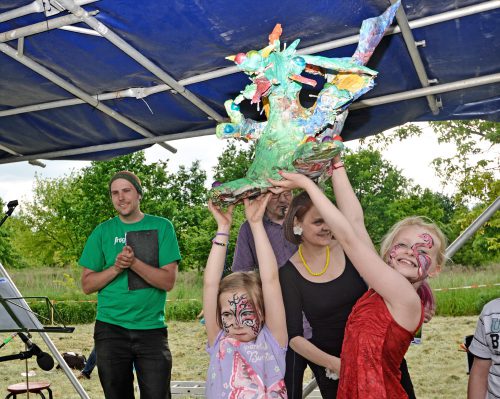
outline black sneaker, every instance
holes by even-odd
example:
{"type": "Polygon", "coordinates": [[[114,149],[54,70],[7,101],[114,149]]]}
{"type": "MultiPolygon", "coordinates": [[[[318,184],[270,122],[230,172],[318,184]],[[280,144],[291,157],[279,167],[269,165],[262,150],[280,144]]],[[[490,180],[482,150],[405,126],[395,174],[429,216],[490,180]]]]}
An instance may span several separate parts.
{"type": "Polygon", "coordinates": [[[80,379],[89,379],[92,377],[89,374],[85,373],[83,371],[81,372],[80,373],[77,378],[80,379]]]}

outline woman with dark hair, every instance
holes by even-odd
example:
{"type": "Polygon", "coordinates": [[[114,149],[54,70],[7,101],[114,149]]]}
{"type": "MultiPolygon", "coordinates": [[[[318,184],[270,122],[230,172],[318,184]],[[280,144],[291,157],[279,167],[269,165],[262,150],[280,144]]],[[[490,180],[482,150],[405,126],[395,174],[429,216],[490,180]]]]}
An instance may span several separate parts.
{"type": "MultiPolygon", "coordinates": [[[[297,381],[297,375],[301,374],[297,367],[302,367],[303,359],[311,367],[323,398],[336,398],[338,384],[338,378],[335,372],[340,369],[340,356],[346,323],[353,306],[360,297],[366,292],[368,287],[344,252],[342,247],[332,234],[331,230],[305,191],[294,197],[284,223],[284,231],[286,239],[298,245],[298,250],[279,271],[286,313],[289,342],[285,379],[289,398],[302,398],[302,381],[297,381]],[[303,337],[303,312],[312,327],[312,338],[308,340],[303,337]]],[[[352,226],[358,239],[373,248],[372,242],[365,228],[363,210],[351,186],[342,162],[337,159],[332,163],[332,183],[338,208],[343,214],[352,226]]],[[[410,399],[415,397],[405,361],[402,362],[402,384],[410,399]]]]}

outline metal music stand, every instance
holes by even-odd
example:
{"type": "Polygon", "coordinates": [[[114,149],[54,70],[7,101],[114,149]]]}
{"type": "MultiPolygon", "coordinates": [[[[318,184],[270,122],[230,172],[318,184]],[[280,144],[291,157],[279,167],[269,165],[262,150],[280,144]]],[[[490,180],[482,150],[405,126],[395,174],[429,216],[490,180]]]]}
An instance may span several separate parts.
{"type": "MultiPolygon", "coordinates": [[[[48,332],[71,333],[74,331],[74,327],[64,327],[45,326],[40,322],[36,314],[32,310],[20,292],[2,264],[0,262],[0,332],[14,332],[23,333],[38,332],[55,359],[59,364],[73,386],[82,399],[90,399],[86,392],[77,379],[50,338],[47,334],[48,332]]],[[[18,204],[18,200],[7,203],[8,210],[0,222],[0,227],[12,213],[14,209],[18,204]]],[[[15,355],[2,357],[4,361],[16,358],[26,358],[30,356],[20,357],[15,355]]],[[[44,299],[47,306],[53,309],[52,305],[47,297],[36,297],[39,299],[44,299]]]]}
{"type": "MultiPolygon", "coordinates": [[[[0,264],[0,332],[24,332],[29,333],[34,332],[38,332],[46,344],[53,356],[64,372],[75,389],[82,399],[90,399],[86,392],[77,379],[50,338],[47,333],[73,333],[74,327],[43,326],[37,316],[31,309],[26,301],[27,297],[23,297],[1,263],[0,264]]],[[[42,297],[46,302],[47,306],[52,306],[48,298],[42,297]]]]}

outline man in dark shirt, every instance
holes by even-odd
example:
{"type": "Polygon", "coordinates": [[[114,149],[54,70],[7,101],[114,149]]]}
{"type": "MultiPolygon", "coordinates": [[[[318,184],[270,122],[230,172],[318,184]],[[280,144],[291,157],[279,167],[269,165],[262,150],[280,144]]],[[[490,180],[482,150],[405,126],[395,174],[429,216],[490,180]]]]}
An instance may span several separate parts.
{"type": "MultiPolygon", "coordinates": [[[[274,194],[271,198],[267,206],[263,220],[265,229],[277,259],[278,266],[282,266],[297,250],[297,246],[291,243],[285,239],[282,226],[287,211],[292,199],[292,194],[289,190],[280,194],[274,194]]],[[[240,228],[236,244],[235,252],[232,265],[232,271],[250,271],[258,268],[258,262],[256,253],[255,244],[248,222],[246,220],[240,228]]]]}

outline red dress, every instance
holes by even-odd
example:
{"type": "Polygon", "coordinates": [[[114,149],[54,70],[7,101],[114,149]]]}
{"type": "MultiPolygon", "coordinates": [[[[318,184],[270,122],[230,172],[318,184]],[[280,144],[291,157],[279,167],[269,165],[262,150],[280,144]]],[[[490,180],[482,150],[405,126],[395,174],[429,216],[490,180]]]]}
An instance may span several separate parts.
{"type": "MultiPolygon", "coordinates": [[[[337,399],[365,399],[369,398],[378,399],[399,399],[408,397],[400,382],[401,374],[399,367],[408,349],[414,334],[397,324],[391,315],[382,297],[371,288],[359,299],[353,308],[347,323],[342,349],[341,360],[341,371],[337,399]]],[[[423,304],[419,326],[423,324],[423,304]]]]}

